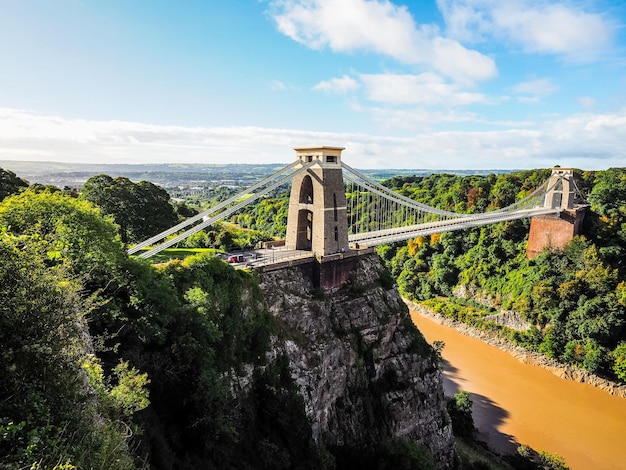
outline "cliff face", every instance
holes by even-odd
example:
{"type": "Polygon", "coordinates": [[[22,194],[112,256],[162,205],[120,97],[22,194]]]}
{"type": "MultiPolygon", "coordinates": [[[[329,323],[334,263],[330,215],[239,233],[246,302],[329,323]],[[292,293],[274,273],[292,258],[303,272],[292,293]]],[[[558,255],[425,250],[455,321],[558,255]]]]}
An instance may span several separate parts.
{"type": "Polygon", "coordinates": [[[315,290],[297,266],[261,274],[261,284],[269,309],[284,329],[283,339],[275,344],[276,351],[287,355],[292,376],[304,400],[306,413],[311,422],[314,439],[330,448],[370,449],[403,436],[430,449],[437,468],[452,468],[454,457],[452,430],[445,408],[441,374],[432,350],[411,322],[406,306],[394,288],[387,288],[381,278],[384,268],[375,253],[356,258],[347,282],[334,290],[315,290]]]}

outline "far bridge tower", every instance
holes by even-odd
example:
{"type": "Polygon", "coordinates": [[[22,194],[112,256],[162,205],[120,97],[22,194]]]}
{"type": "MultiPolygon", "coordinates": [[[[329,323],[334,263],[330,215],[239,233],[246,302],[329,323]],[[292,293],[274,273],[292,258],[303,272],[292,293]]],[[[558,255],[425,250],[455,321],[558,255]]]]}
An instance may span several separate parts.
{"type": "Polygon", "coordinates": [[[344,148],[324,146],[320,147],[311,147],[295,148],[300,167],[313,162],[313,167],[293,178],[290,197],[286,238],[286,245],[296,249],[312,251],[317,257],[343,252],[349,249],[345,190],[341,160],[341,153],[344,148]]]}
{"type": "Polygon", "coordinates": [[[575,187],[573,170],[569,168],[553,168],[551,176],[547,184],[549,191],[546,193],[544,207],[559,208],[562,210],[570,210],[574,208],[575,192],[575,187]]]}
{"type": "Polygon", "coordinates": [[[587,205],[579,205],[575,204],[576,190],[573,169],[556,167],[552,171],[551,176],[547,184],[548,190],[545,196],[544,205],[547,208],[560,209],[559,214],[535,216],[531,219],[531,223],[527,247],[527,257],[532,258],[539,254],[544,248],[562,249],[572,240],[574,236],[580,234],[587,205]]]}

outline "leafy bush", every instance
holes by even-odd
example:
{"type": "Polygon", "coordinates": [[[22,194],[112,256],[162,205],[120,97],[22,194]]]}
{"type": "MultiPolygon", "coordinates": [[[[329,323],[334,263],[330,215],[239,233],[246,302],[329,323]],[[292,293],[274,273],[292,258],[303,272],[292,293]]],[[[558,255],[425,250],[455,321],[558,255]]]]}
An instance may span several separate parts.
{"type": "Polygon", "coordinates": [[[385,447],[383,456],[380,460],[378,466],[378,470],[433,470],[436,468],[431,454],[428,449],[413,441],[404,438],[400,438],[385,447]]]}
{"type": "Polygon", "coordinates": [[[460,391],[452,397],[446,397],[446,403],[447,409],[451,419],[454,433],[459,436],[466,437],[473,437],[475,430],[472,412],[472,407],[473,403],[470,397],[469,391],[460,391]]]}

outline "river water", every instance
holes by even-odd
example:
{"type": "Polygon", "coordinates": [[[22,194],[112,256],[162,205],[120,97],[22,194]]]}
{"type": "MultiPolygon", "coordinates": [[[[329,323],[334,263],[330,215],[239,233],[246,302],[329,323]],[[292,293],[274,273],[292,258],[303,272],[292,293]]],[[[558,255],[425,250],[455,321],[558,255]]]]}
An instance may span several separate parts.
{"type": "Polygon", "coordinates": [[[514,452],[518,444],[526,444],[534,449],[562,455],[572,470],[609,470],[626,469],[626,399],[613,396],[590,385],[562,379],[539,366],[522,363],[509,354],[479,340],[462,334],[430,318],[412,312],[413,321],[430,343],[436,340],[444,341],[444,388],[448,396],[462,389],[470,392],[473,403],[473,417],[481,438],[501,452],[514,452]]]}

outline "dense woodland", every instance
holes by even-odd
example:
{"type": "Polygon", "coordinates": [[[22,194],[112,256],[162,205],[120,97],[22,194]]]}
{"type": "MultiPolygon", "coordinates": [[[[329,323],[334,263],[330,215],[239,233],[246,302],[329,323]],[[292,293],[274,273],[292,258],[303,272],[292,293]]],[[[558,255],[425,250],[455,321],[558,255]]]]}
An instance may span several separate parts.
{"type": "MultiPolygon", "coordinates": [[[[596,373],[626,382],[626,263],[626,169],[612,169],[598,172],[576,172],[576,179],[589,204],[582,235],[577,237],[562,251],[545,251],[532,260],[525,257],[530,220],[521,220],[411,240],[403,245],[381,247],[379,251],[398,280],[399,289],[407,297],[424,302],[436,311],[483,328],[492,329],[497,326],[483,318],[498,309],[515,311],[534,326],[524,333],[503,328],[502,334],[519,344],[567,363],[575,364],[596,373]]],[[[479,211],[501,208],[524,196],[546,176],[546,172],[521,172],[515,174],[483,178],[450,178],[444,185],[439,177],[420,178],[413,181],[393,180],[389,183],[407,196],[432,201],[444,209],[479,211]]]]}
{"type": "MultiPolygon", "coordinates": [[[[332,453],[312,441],[310,428],[284,361],[279,360],[254,375],[251,395],[245,403],[232,401],[231,379],[245,363],[263,366],[271,337],[282,333],[264,307],[255,274],[233,268],[209,253],[158,265],[126,255],[126,245],[147,238],[200,209],[171,201],[167,193],[156,185],[103,175],[90,178],[81,192],[28,183],[9,171],[0,169],[0,390],[0,458],[3,468],[120,468],[334,468],[332,453]]],[[[515,311],[535,326],[526,332],[499,329],[510,340],[547,355],[626,382],[626,264],[626,169],[612,170],[576,173],[577,183],[590,205],[582,233],[562,252],[544,252],[532,260],[525,258],[529,221],[523,220],[411,240],[378,248],[403,294],[444,314],[483,328],[498,328],[484,318],[500,308],[515,311]]],[[[409,197],[444,209],[466,212],[498,209],[526,195],[550,174],[543,170],[500,175],[472,176],[437,175],[393,178],[384,183],[409,197]]],[[[279,191],[223,224],[199,233],[187,246],[228,250],[285,234],[288,195],[279,191]]],[[[410,469],[410,450],[396,446],[386,450],[384,462],[397,462],[410,469]]],[[[224,198],[222,190],[210,196],[224,198]]]]}

